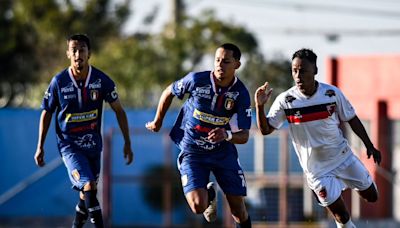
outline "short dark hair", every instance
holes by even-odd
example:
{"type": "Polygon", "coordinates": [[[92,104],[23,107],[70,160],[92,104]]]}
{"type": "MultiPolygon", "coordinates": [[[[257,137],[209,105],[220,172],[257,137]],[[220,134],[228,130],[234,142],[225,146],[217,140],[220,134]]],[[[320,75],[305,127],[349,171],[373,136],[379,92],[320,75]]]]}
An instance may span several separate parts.
{"type": "Polygon", "coordinates": [[[233,56],[236,60],[240,60],[241,56],[241,52],[239,48],[235,45],[231,43],[226,43],[222,44],[219,48],[224,48],[224,49],[233,51],[233,56]]]}
{"type": "Polygon", "coordinates": [[[292,57],[292,59],[293,61],[296,57],[302,59],[306,59],[312,63],[316,65],[317,60],[317,56],[313,51],[312,49],[302,48],[294,53],[292,57]]]}
{"type": "Polygon", "coordinates": [[[74,34],[70,36],[69,36],[67,40],[67,44],[69,44],[69,42],[73,40],[73,41],[77,41],[84,42],[88,48],[89,51],[91,49],[90,40],[88,36],[84,34],[74,34]]]}

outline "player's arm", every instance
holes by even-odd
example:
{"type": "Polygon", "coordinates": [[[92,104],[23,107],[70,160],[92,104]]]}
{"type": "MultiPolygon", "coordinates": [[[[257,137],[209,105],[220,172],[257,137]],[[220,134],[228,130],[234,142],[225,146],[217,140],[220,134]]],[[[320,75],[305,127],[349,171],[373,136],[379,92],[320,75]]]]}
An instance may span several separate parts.
{"type": "Polygon", "coordinates": [[[257,89],[255,93],[255,101],[256,115],[257,125],[263,135],[267,135],[272,133],[275,129],[269,125],[268,120],[265,113],[264,108],[265,103],[268,101],[272,93],[272,88],[270,89],[267,81],[266,83],[257,89]]]}
{"type": "Polygon", "coordinates": [[[212,142],[220,142],[224,140],[230,141],[231,142],[235,144],[246,144],[249,138],[249,130],[247,129],[239,129],[239,131],[232,132],[227,130],[224,128],[213,128],[208,134],[208,139],[212,142]]]}
{"type": "Polygon", "coordinates": [[[126,113],[123,108],[119,100],[118,99],[113,102],[109,103],[111,107],[115,113],[119,126],[123,135],[124,141],[124,157],[126,161],[126,164],[130,164],[133,160],[133,153],[131,147],[131,143],[129,131],[129,127],[127,118],[126,113]]]}
{"type": "Polygon", "coordinates": [[[380,151],[375,148],[368,135],[363,125],[359,119],[357,115],[356,116],[349,120],[348,122],[351,127],[351,128],[356,135],[361,139],[365,146],[367,150],[367,154],[368,158],[370,158],[372,154],[375,163],[380,164],[381,160],[381,155],[380,151]]]}
{"type": "Polygon", "coordinates": [[[149,122],[146,123],[146,128],[151,131],[156,132],[157,132],[161,129],[164,117],[168,110],[171,104],[174,97],[174,95],[172,92],[172,84],[170,84],[163,92],[160,98],[157,109],[156,114],[153,121],[149,122]]]}
{"type": "Polygon", "coordinates": [[[45,110],[43,110],[40,117],[39,126],[39,131],[37,147],[34,157],[35,163],[40,167],[41,167],[45,165],[44,156],[44,146],[47,134],[51,121],[52,117],[52,113],[45,110]]]}

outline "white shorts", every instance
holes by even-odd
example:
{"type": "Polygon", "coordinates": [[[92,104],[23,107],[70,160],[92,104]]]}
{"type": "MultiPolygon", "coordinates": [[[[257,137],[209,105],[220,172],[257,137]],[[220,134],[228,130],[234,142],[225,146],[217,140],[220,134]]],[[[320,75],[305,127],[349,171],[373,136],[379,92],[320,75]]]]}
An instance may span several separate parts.
{"type": "Polygon", "coordinates": [[[335,202],[341,195],[342,191],[348,188],[353,189],[357,191],[361,191],[365,190],[369,188],[373,182],[371,177],[368,171],[359,159],[353,153],[345,162],[335,169],[327,173],[320,177],[316,178],[307,178],[308,185],[314,192],[318,200],[320,205],[325,207],[335,202]]]}

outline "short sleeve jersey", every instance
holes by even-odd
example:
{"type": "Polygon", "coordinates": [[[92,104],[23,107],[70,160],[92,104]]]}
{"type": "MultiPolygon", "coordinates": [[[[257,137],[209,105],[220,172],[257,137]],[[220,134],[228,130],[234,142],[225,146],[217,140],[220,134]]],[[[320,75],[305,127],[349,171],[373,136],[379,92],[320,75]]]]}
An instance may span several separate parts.
{"type": "Polygon", "coordinates": [[[55,121],[58,147],[60,152],[69,151],[76,151],[101,152],[102,148],[101,126],[103,106],[103,101],[111,103],[118,99],[118,95],[113,81],[105,74],[91,65],[86,80],[81,82],[75,80],[73,76],[71,68],[67,68],[56,75],[52,80],[46,92],[42,102],[41,108],[55,114],[55,121]]]}
{"type": "Polygon", "coordinates": [[[178,99],[183,99],[184,95],[188,93],[188,98],[185,102],[170,134],[173,141],[177,143],[181,150],[191,153],[204,153],[224,150],[225,151],[236,150],[234,144],[225,140],[219,143],[210,142],[207,138],[208,132],[217,127],[235,131],[238,129],[250,129],[251,125],[251,118],[250,97],[247,88],[236,76],[232,85],[221,92],[214,82],[213,73],[210,71],[203,72],[192,72],[188,74],[183,78],[173,83],[172,92],[178,99]]]}
{"type": "Polygon", "coordinates": [[[289,125],[289,130],[293,145],[305,174],[313,177],[317,177],[326,173],[337,167],[349,157],[351,152],[348,148],[348,143],[339,127],[340,122],[346,122],[355,117],[355,110],[340,90],[334,86],[322,83],[318,83],[318,87],[316,93],[310,97],[302,94],[296,86],[293,87],[279,95],[274,102],[267,116],[269,124],[278,130],[287,119],[289,125]]]}

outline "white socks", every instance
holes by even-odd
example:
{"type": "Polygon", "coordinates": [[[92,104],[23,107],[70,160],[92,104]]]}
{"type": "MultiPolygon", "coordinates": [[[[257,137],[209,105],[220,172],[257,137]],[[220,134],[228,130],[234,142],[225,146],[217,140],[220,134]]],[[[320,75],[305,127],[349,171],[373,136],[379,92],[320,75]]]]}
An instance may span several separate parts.
{"type": "Polygon", "coordinates": [[[338,228],[356,228],[356,226],[352,223],[351,218],[350,218],[347,223],[343,224],[342,224],[335,220],[337,227],[338,228]]]}

